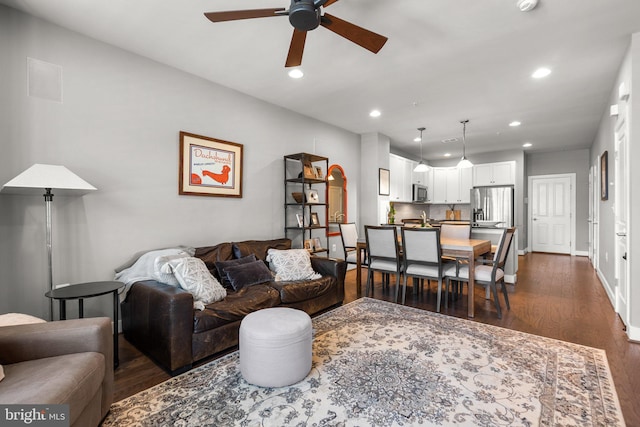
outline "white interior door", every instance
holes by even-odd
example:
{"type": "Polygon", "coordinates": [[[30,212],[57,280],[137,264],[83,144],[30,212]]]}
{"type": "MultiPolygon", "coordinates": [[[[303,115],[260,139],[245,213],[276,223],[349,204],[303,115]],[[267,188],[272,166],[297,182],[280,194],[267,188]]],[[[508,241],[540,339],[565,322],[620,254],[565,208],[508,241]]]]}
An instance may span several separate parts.
{"type": "Polygon", "coordinates": [[[628,138],[627,133],[626,118],[623,116],[619,116],[618,124],[615,134],[615,141],[616,145],[615,154],[615,214],[616,248],[615,254],[616,258],[615,268],[617,281],[616,286],[616,309],[624,323],[628,325],[629,315],[628,306],[628,298],[629,294],[628,283],[628,271],[629,263],[627,259],[627,231],[628,209],[627,203],[628,173],[627,146],[628,138]]]}
{"type": "Polygon", "coordinates": [[[573,219],[572,210],[572,175],[549,175],[547,176],[536,176],[530,177],[531,192],[532,198],[531,203],[530,224],[532,248],[533,252],[545,252],[565,254],[572,254],[572,223],[573,219]]]}

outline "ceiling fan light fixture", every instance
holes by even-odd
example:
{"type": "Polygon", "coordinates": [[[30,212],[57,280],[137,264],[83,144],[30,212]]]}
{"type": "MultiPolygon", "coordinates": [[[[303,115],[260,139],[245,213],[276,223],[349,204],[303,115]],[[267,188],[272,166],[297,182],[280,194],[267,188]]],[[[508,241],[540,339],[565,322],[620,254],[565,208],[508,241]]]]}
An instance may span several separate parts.
{"type": "Polygon", "coordinates": [[[457,165],[457,168],[468,168],[473,167],[473,163],[466,158],[466,124],[470,121],[467,119],[463,120],[461,120],[460,123],[463,124],[463,136],[462,140],[463,144],[463,155],[461,159],[457,165]]]}
{"type": "Polygon", "coordinates": [[[289,77],[296,79],[302,78],[304,76],[304,72],[301,69],[297,68],[293,68],[295,69],[291,69],[288,73],[289,77]]]}
{"type": "Polygon", "coordinates": [[[518,0],[517,2],[517,6],[521,12],[527,12],[532,10],[537,6],[538,2],[538,0],[518,0]]]}

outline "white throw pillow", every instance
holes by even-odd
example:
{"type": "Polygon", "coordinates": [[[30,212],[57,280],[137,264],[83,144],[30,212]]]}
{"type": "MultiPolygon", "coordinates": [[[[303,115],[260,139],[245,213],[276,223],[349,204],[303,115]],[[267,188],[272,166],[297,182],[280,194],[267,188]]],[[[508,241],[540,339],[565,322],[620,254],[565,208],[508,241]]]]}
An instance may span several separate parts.
{"type": "Polygon", "coordinates": [[[210,273],[205,264],[201,259],[193,257],[182,257],[175,259],[171,259],[168,263],[180,285],[180,287],[192,294],[194,299],[194,307],[201,309],[207,304],[224,299],[227,295],[226,290],[210,273]]]}
{"type": "Polygon", "coordinates": [[[305,280],[322,278],[322,276],[314,271],[311,265],[309,252],[305,249],[293,249],[285,250],[269,249],[268,254],[266,259],[269,263],[270,267],[276,274],[275,281],[305,280]]]}

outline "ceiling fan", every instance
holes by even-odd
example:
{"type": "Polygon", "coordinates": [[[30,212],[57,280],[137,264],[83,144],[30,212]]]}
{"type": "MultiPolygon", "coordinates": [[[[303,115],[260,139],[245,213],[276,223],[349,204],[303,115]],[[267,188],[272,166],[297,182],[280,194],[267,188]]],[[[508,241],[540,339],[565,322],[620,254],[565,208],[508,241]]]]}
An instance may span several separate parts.
{"type": "Polygon", "coordinates": [[[291,0],[291,4],[288,10],[281,8],[262,9],[216,12],[209,12],[204,14],[211,22],[218,22],[278,16],[288,16],[291,24],[294,28],[285,67],[295,67],[301,65],[307,31],[315,29],[320,25],[376,54],[384,45],[388,38],[326,13],[322,13],[321,8],[329,6],[339,0],[291,0]]]}

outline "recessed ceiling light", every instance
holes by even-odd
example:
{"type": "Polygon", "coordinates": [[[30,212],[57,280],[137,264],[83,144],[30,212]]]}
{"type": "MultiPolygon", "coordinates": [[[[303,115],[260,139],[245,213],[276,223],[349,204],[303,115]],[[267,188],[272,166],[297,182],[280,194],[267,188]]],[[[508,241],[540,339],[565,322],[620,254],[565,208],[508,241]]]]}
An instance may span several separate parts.
{"type": "Polygon", "coordinates": [[[458,140],[458,138],[449,138],[447,139],[441,140],[442,143],[448,143],[457,142],[458,140]]]}
{"type": "Polygon", "coordinates": [[[302,78],[304,75],[304,74],[302,70],[298,68],[294,68],[288,72],[289,77],[296,79],[302,78]]]}
{"type": "Polygon", "coordinates": [[[538,0],[518,0],[517,3],[517,7],[523,12],[527,12],[532,10],[537,6],[538,0]]]}
{"type": "Polygon", "coordinates": [[[532,143],[526,142],[528,143],[524,143],[522,146],[525,148],[531,147],[532,145],[532,143]]]}
{"type": "Polygon", "coordinates": [[[444,157],[450,157],[451,155],[451,153],[446,153],[445,152],[444,157]]]}
{"type": "Polygon", "coordinates": [[[377,117],[381,116],[381,112],[378,110],[373,110],[369,113],[370,117],[377,117]]]}
{"type": "Polygon", "coordinates": [[[550,68],[542,67],[534,71],[534,72],[531,76],[536,79],[540,79],[549,76],[551,72],[550,68]]]}
{"type": "Polygon", "coordinates": [[[521,122],[517,121],[513,121],[508,125],[511,127],[516,127],[521,125],[521,122]]]}
{"type": "Polygon", "coordinates": [[[419,137],[414,138],[414,142],[420,142],[422,140],[421,137],[417,136],[419,137]]]}

